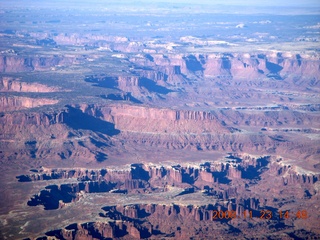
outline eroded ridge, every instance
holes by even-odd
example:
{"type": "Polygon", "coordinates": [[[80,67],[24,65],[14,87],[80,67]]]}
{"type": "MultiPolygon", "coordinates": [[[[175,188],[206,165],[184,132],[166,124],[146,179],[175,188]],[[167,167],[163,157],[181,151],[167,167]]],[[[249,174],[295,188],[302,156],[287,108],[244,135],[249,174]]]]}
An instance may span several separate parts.
{"type": "MultiPolygon", "coordinates": [[[[73,224],[61,230],[50,231],[46,233],[47,237],[54,236],[65,237],[72,233],[74,237],[82,231],[86,232],[86,236],[98,236],[106,238],[156,238],[167,237],[182,239],[187,236],[208,237],[213,230],[223,235],[236,229],[237,236],[241,237],[248,236],[247,224],[257,227],[261,230],[267,223],[276,232],[282,236],[299,236],[299,230],[290,230],[293,224],[303,220],[312,226],[320,216],[312,213],[312,203],[319,200],[318,186],[320,174],[315,172],[304,172],[293,166],[284,163],[283,159],[270,156],[231,155],[219,161],[182,166],[158,166],[151,164],[133,164],[125,170],[107,169],[52,169],[48,168],[32,169],[32,174],[17,176],[19,182],[54,181],[66,179],[73,180],[73,183],[49,185],[31,198],[28,202],[29,206],[43,205],[48,210],[67,208],[74,204],[84,204],[89,194],[105,194],[105,199],[113,199],[112,205],[101,207],[105,211],[100,213],[98,217],[103,218],[108,222],[90,222],[82,224],[73,224]],[[282,192],[282,198],[275,198],[271,193],[282,192]],[[152,200],[135,196],[149,195],[153,194],[152,200]],[[203,230],[190,229],[191,224],[195,224],[203,230]],[[283,217],[285,212],[290,213],[292,217],[283,217]],[[272,184],[273,188],[267,187],[272,184]]],[[[315,236],[319,233],[311,228],[309,233],[315,236]]]]}
{"type": "Polygon", "coordinates": [[[238,6],[191,4],[178,3],[168,4],[109,1],[107,7],[103,1],[45,2],[29,0],[27,8],[19,3],[2,1],[0,13],[0,164],[1,173],[0,206],[1,239],[37,238],[42,239],[201,239],[225,238],[302,239],[320,239],[319,179],[320,111],[319,96],[320,70],[318,6],[274,6],[238,6]]]}

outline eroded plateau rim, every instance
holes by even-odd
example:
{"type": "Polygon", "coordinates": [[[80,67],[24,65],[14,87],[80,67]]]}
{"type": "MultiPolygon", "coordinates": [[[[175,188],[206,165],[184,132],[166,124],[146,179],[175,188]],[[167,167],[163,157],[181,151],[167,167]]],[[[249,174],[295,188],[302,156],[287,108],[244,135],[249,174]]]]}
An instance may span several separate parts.
{"type": "MultiPolygon", "coordinates": [[[[45,181],[48,185],[52,180],[58,185],[51,185],[40,191],[54,194],[49,199],[57,199],[57,208],[65,211],[76,206],[87,205],[88,201],[93,205],[89,209],[95,209],[96,215],[98,206],[103,207],[104,212],[91,219],[96,219],[96,224],[103,224],[107,228],[114,228],[113,222],[114,220],[127,222],[128,229],[132,227],[138,230],[136,235],[132,235],[132,231],[124,231],[124,236],[144,237],[154,235],[159,237],[171,233],[174,229],[160,224],[159,233],[150,225],[147,232],[145,232],[146,225],[141,223],[145,221],[157,222],[158,209],[162,209],[161,216],[168,216],[177,214],[186,221],[199,223],[208,221],[215,225],[219,222],[225,226],[221,229],[227,229],[241,220],[235,219],[218,219],[212,221],[213,210],[222,211],[234,211],[238,216],[242,216],[245,210],[252,211],[254,216],[250,224],[263,226],[266,222],[259,220],[260,212],[268,209],[274,213],[272,220],[267,223],[279,223],[279,210],[288,209],[288,207],[293,211],[298,211],[297,202],[305,202],[304,198],[317,199],[318,191],[316,187],[320,177],[319,173],[310,173],[302,174],[297,172],[294,166],[283,164],[281,158],[267,156],[257,157],[244,154],[240,155],[231,155],[219,161],[205,162],[199,165],[194,163],[166,167],[152,164],[129,164],[127,170],[108,169],[52,169],[48,168],[32,169],[33,173],[19,176],[20,181],[45,181]],[[282,201],[269,195],[270,188],[261,192],[264,187],[273,185],[273,195],[277,191],[282,192],[282,201]],[[74,200],[58,200],[56,196],[62,196],[60,191],[74,195],[74,200]],[[59,179],[69,179],[70,183],[58,184],[59,179]],[[108,184],[113,182],[113,190],[104,184],[107,179],[108,184]],[[101,217],[109,219],[109,224],[101,222],[101,217]],[[109,203],[108,207],[103,204],[107,198],[109,203]],[[299,185],[300,193],[294,190],[299,185]],[[290,201],[293,197],[297,198],[294,202],[290,201]],[[249,192],[242,189],[245,185],[249,192]],[[79,183],[75,183],[75,178],[79,183]]],[[[297,220],[292,219],[282,222],[282,230],[278,229],[278,234],[287,234],[290,230],[291,221],[297,220]]],[[[46,200],[39,195],[39,204],[53,207],[46,200]]],[[[65,230],[56,230],[45,233],[49,236],[54,233],[66,234],[65,230]]],[[[311,213],[308,222],[311,227],[317,216],[311,213]]],[[[239,236],[244,236],[248,233],[240,225],[239,236]]],[[[79,225],[72,227],[76,233],[86,225],[79,225]]],[[[82,222],[86,217],[80,214],[82,217],[73,219],[74,222],[82,222]]],[[[32,206],[32,202],[38,195],[34,195],[28,203],[32,206]]],[[[313,232],[315,228],[308,228],[313,232]]],[[[227,233],[221,230],[222,235],[227,233]]]]}

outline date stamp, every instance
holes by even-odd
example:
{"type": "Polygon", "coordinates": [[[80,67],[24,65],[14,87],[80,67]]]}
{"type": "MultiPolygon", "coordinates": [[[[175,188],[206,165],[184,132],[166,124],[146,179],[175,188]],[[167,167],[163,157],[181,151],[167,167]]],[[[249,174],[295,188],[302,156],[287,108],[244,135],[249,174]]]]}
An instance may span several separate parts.
{"type": "Polygon", "coordinates": [[[239,214],[235,211],[228,211],[230,210],[225,211],[213,210],[212,220],[223,220],[239,218],[246,219],[258,218],[266,220],[282,220],[291,218],[300,219],[306,219],[308,218],[308,214],[307,210],[289,211],[290,210],[273,212],[269,210],[259,210],[261,211],[253,210],[246,210],[239,214]]]}

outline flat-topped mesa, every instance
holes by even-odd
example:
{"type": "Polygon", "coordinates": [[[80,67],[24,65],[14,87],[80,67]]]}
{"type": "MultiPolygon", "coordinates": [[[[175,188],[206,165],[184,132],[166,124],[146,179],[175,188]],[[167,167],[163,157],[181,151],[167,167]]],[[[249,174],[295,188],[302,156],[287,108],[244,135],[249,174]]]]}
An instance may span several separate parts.
{"type": "MultiPolygon", "coordinates": [[[[130,169],[120,171],[109,169],[92,170],[84,169],[74,169],[70,170],[62,169],[47,169],[33,170],[34,173],[26,175],[17,176],[20,182],[58,179],[75,178],[79,181],[100,181],[113,182],[123,186],[119,189],[130,191],[136,189],[151,189],[155,183],[158,187],[159,184],[165,188],[164,181],[166,184],[186,187],[189,183],[200,189],[205,189],[205,186],[214,186],[211,184],[227,184],[233,181],[257,180],[261,178],[265,172],[279,178],[283,185],[302,184],[312,185],[320,179],[320,174],[300,174],[289,167],[280,165],[274,162],[270,163],[270,156],[260,157],[249,157],[244,160],[228,157],[226,162],[215,162],[202,164],[197,167],[179,165],[168,167],[139,164],[132,164],[130,169]]],[[[216,195],[223,199],[227,199],[228,196],[237,196],[238,189],[234,189],[226,191],[222,190],[219,192],[209,187],[208,194],[212,195],[216,195]]]]}
{"type": "Polygon", "coordinates": [[[141,239],[165,237],[174,232],[175,239],[185,239],[187,233],[183,233],[182,228],[188,228],[190,224],[204,222],[210,226],[214,227],[216,222],[225,222],[232,221],[235,217],[244,218],[248,217],[250,211],[254,217],[259,217],[260,212],[256,211],[259,209],[259,200],[252,198],[247,199],[240,199],[237,201],[227,201],[220,205],[215,205],[211,204],[198,206],[172,204],[168,205],[160,204],[142,204],[120,205],[106,206],[101,209],[105,212],[99,214],[100,217],[105,217],[114,221],[106,222],[93,222],[80,224],[75,223],[70,225],[63,229],[47,232],[46,236],[53,236],[68,239],[71,235],[75,238],[79,237],[90,240],[92,236],[99,237],[99,239],[106,238],[115,238],[119,237],[131,239],[141,239]],[[223,218],[219,217],[220,211],[229,215],[223,218]],[[247,211],[246,215],[243,211],[247,211]]]}
{"type": "Polygon", "coordinates": [[[199,206],[189,206],[171,205],[149,204],[134,204],[132,205],[128,205],[124,206],[120,205],[108,207],[103,208],[106,212],[105,216],[117,220],[131,220],[141,218],[157,216],[162,216],[166,218],[177,217],[184,219],[199,221],[213,221],[213,209],[217,209],[213,205],[199,206]]]}
{"type": "Polygon", "coordinates": [[[39,170],[31,170],[36,173],[34,173],[27,175],[21,175],[16,177],[22,182],[33,181],[51,180],[56,179],[65,179],[74,178],[80,181],[101,181],[101,180],[117,182],[123,182],[128,179],[132,179],[132,173],[128,170],[119,171],[115,170],[99,169],[92,170],[88,169],[69,169],[71,170],[63,169],[48,169],[44,168],[39,170]]]}
{"type": "Polygon", "coordinates": [[[254,54],[249,56],[246,54],[227,54],[229,55],[219,56],[209,55],[205,57],[204,74],[209,76],[222,75],[228,75],[234,78],[248,78],[250,79],[263,76],[272,77],[279,80],[290,76],[301,77],[307,77],[303,75],[314,76],[319,74],[319,68],[316,67],[316,64],[319,59],[302,59],[300,55],[288,57],[282,57],[280,53],[278,57],[276,57],[266,54],[254,54]]]}
{"type": "MultiPolygon", "coordinates": [[[[165,73],[160,71],[154,70],[144,70],[140,72],[139,71],[139,76],[142,77],[154,80],[155,82],[160,83],[160,82],[165,83],[167,81],[168,77],[169,76],[165,73]]],[[[180,72],[173,70],[176,68],[172,67],[174,68],[170,71],[171,74],[175,74],[175,72],[180,72]]]]}
{"type": "MultiPolygon", "coordinates": [[[[75,178],[81,181],[99,181],[103,180],[115,182],[122,182],[134,180],[140,180],[147,181],[150,179],[155,179],[162,178],[170,174],[170,169],[165,169],[164,167],[156,168],[150,167],[148,168],[142,164],[132,164],[131,170],[123,170],[123,171],[104,169],[97,170],[81,169],[73,169],[69,170],[63,169],[49,169],[31,170],[35,173],[30,174],[17,176],[20,182],[37,181],[57,179],[62,179],[75,178]]],[[[171,171],[171,177],[175,178],[174,177],[174,171],[171,171]]],[[[128,182],[129,185],[133,183],[128,182]]]]}
{"type": "Polygon", "coordinates": [[[260,206],[259,199],[254,198],[250,198],[246,199],[240,198],[233,201],[222,202],[214,205],[212,204],[204,205],[200,206],[190,205],[187,206],[174,204],[165,205],[159,204],[139,204],[125,205],[107,206],[102,208],[106,213],[102,216],[108,217],[115,220],[132,221],[135,219],[155,219],[160,216],[166,218],[176,218],[184,220],[201,221],[215,221],[220,219],[214,219],[214,210],[219,211],[236,211],[238,216],[243,216],[243,209],[250,210],[259,210],[260,206]]]}
{"type": "MultiPolygon", "coordinates": [[[[163,61],[162,63],[161,60],[159,65],[153,65],[152,63],[150,69],[141,67],[141,69],[135,69],[135,73],[142,77],[149,79],[150,79],[158,84],[162,86],[166,86],[175,85],[178,83],[187,83],[187,80],[181,71],[182,66],[184,66],[183,62],[181,62],[175,63],[163,61]],[[172,65],[174,64],[183,64],[181,65],[172,65]]],[[[147,66],[151,63],[150,62],[146,63],[141,62],[137,62],[142,66],[147,66]]]]}
{"type": "Polygon", "coordinates": [[[42,106],[47,105],[53,105],[58,103],[60,101],[46,98],[31,98],[27,97],[9,96],[0,96],[0,108],[5,111],[13,111],[17,110],[33,108],[42,106]]]}
{"type": "Polygon", "coordinates": [[[0,125],[1,129],[3,127],[4,131],[3,132],[9,131],[9,129],[18,127],[25,128],[30,125],[41,126],[45,127],[56,124],[61,123],[64,121],[64,111],[56,111],[54,112],[47,113],[41,112],[42,113],[36,112],[28,112],[30,113],[22,112],[16,112],[8,114],[8,113],[3,114],[0,118],[0,125]]]}
{"type": "Polygon", "coordinates": [[[299,78],[310,79],[320,75],[319,62],[319,55],[313,56],[287,53],[262,52],[258,53],[233,53],[211,54],[190,54],[186,55],[180,54],[169,54],[165,56],[161,54],[149,54],[146,58],[152,57],[153,61],[146,61],[140,57],[129,60],[143,66],[148,66],[156,71],[164,73],[163,78],[159,79],[159,75],[148,75],[147,71],[142,75],[150,78],[155,81],[166,81],[171,84],[187,81],[184,77],[180,78],[177,76],[187,76],[194,73],[201,74],[205,77],[217,77],[223,79],[245,79],[250,80],[262,78],[269,78],[278,80],[282,80],[288,78],[299,78]]]}
{"type": "Polygon", "coordinates": [[[282,158],[279,158],[278,161],[273,161],[270,165],[270,171],[276,175],[277,176],[281,176],[282,178],[282,183],[284,186],[287,185],[297,185],[295,184],[304,185],[312,185],[319,181],[320,179],[320,173],[317,171],[314,172],[305,170],[296,166],[293,166],[289,164],[286,164],[282,163],[282,158]]]}
{"type": "Polygon", "coordinates": [[[3,77],[1,78],[0,79],[0,92],[41,92],[45,93],[52,92],[61,91],[61,89],[57,87],[50,87],[46,85],[34,82],[25,82],[20,80],[22,79],[17,79],[10,77],[3,77]]]}
{"type": "MultiPolygon", "coordinates": [[[[37,181],[59,179],[66,179],[73,178],[79,181],[98,181],[121,182],[123,183],[128,180],[140,180],[147,181],[150,179],[149,172],[155,172],[164,170],[163,166],[159,169],[153,168],[147,168],[142,164],[132,164],[131,169],[124,170],[104,169],[82,169],[56,169],[42,168],[38,170],[34,169],[30,170],[34,173],[23,175],[17,176],[17,178],[20,182],[37,181]]],[[[165,175],[161,174],[160,176],[164,177],[165,175]]],[[[158,176],[152,176],[155,178],[158,176]]],[[[167,172],[167,170],[164,171],[167,172]]]]}
{"type": "MultiPolygon", "coordinates": [[[[253,77],[261,77],[263,73],[268,77],[273,77],[277,79],[285,78],[293,76],[306,78],[310,77],[319,76],[320,70],[318,64],[319,60],[319,56],[314,57],[310,56],[302,56],[298,54],[287,54],[277,53],[279,54],[269,53],[264,54],[262,53],[258,53],[254,54],[235,54],[231,55],[223,56],[219,59],[225,59],[221,62],[222,66],[229,67],[231,75],[235,78],[240,77],[248,78],[253,77]]],[[[211,61],[216,62],[215,57],[209,56],[209,66],[211,61]]]]}
{"type": "Polygon", "coordinates": [[[80,224],[76,223],[70,225],[63,229],[46,232],[46,236],[51,237],[62,239],[68,239],[72,238],[77,239],[90,239],[94,238],[103,239],[111,239],[127,237],[129,239],[140,239],[150,237],[152,232],[152,226],[149,224],[144,224],[142,225],[135,222],[117,221],[111,222],[89,222],[80,224]]]}
{"type": "Polygon", "coordinates": [[[126,131],[154,133],[165,133],[169,134],[178,133],[193,133],[200,134],[204,132],[219,133],[229,133],[230,131],[223,126],[210,112],[196,111],[179,110],[163,109],[140,106],[118,105],[113,105],[111,106],[105,106],[97,107],[103,115],[103,118],[107,121],[114,123],[116,128],[122,131],[126,131]]]}
{"type": "Polygon", "coordinates": [[[81,197],[82,193],[94,193],[109,192],[117,186],[117,183],[102,181],[86,181],[82,182],[74,183],[70,184],[52,185],[47,186],[44,190],[41,190],[39,194],[34,195],[27,203],[30,206],[44,205],[45,210],[49,210],[56,209],[63,207],[65,204],[70,203],[76,201],[81,197]]]}
{"type": "Polygon", "coordinates": [[[118,88],[122,90],[123,91],[128,92],[132,92],[133,94],[137,93],[138,89],[137,87],[141,86],[140,85],[140,77],[136,76],[119,76],[117,81],[118,83],[118,88]]]}
{"type": "MultiPolygon", "coordinates": [[[[42,138],[35,129],[40,129],[47,133],[62,128],[66,131],[88,130],[102,133],[109,136],[120,134],[128,144],[136,143],[148,145],[157,145],[167,148],[178,148],[182,149],[189,148],[197,150],[232,151],[259,151],[266,154],[270,150],[280,153],[292,148],[297,152],[302,147],[297,143],[273,136],[250,134],[242,134],[240,129],[231,128],[232,122],[236,117],[238,124],[244,124],[248,121],[251,126],[279,126],[276,124],[286,121],[290,124],[296,125],[307,124],[314,126],[319,117],[313,114],[292,112],[288,111],[259,113],[253,115],[225,110],[226,111],[196,111],[149,107],[141,105],[137,106],[129,104],[114,104],[107,105],[93,105],[83,104],[79,106],[67,106],[62,109],[48,112],[28,111],[6,112],[0,116],[0,132],[14,134],[18,136],[20,131],[25,136],[32,134],[37,138],[42,138]],[[80,122],[74,121],[74,119],[84,119],[80,122]],[[241,133],[233,134],[235,130],[241,133]]],[[[305,151],[297,154],[315,154],[314,149],[308,145],[302,149],[305,151]]],[[[55,100],[34,102],[45,104],[54,104],[55,100]]],[[[2,100],[5,107],[13,101],[2,100]]],[[[19,105],[19,100],[12,103],[19,105]]],[[[31,102],[31,107],[37,106],[31,102]]]]}
{"type": "MultiPolygon", "coordinates": [[[[148,96],[157,99],[158,94],[166,95],[173,92],[178,92],[182,89],[176,87],[184,84],[191,85],[195,82],[200,82],[207,81],[214,89],[213,79],[223,85],[226,81],[228,85],[243,86],[263,88],[274,88],[276,84],[283,87],[282,79],[287,83],[290,83],[290,87],[302,87],[319,86],[319,81],[315,80],[320,74],[320,70],[318,66],[319,56],[314,57],[295,55],[290,56],[280,53],[275,56],[262,53],[245,54],[236,54],[226,53],[224,54],[191,54],[187,55],[177,54],[171,54],[167,56],[159,54],[150,55],[146,53],[145,58],[137,57],[129,60],[137,65],[131,70],[129,74],[98,79],[90,79],[100,81],[96,86],[111,88],[118,88],[125,92],[131,92],[137,99],[148,101],[148,96]],[[152,57],[153,61],[147,61],[145,60],[152,57]],[[275,80],[279,81],[266,81],[266,79],[275,80]],[[304,81],[297,81],[302,79],[304,81]]],[[[231,93],[226,95],[222,92],[221,98],[226,96],[233,98],[235,94],[231,93]]],[[[248,95],[256,97],[256,93],[251,93],[248,95]]],[[[213,93],[220,95],[220,90],[213,93]]],[[[236,94],[243,94],[241,91],[236,94]]]]}
{"type": "Polygon", "coordinates": [[[14,56],[10,56],[0,55],[0,72],[5,73],[9,73],[20,72],[43,71],[49,70],[53,67],[55,67],[59,65],[63,65],[65,66],[70,65],[78,61],[78,57],[74,56],[62,57],[64,56],[54,56],[34,57],[14,56]]]}
{"type": "Polygon", "coordinates": [[[14,128],[18,126],[22,128],[26,128],[26,127],[31,125],[42,126],[48,126],[63,122],[64,121],[63,117],[64,117],[63,111],[57,111],[55,112],[48,113],[40,112],[42,113],[34,112],[29,113],[23,112],[16,112],[9,114],[4,114],[0,119],[0,126],[2,129],[2,126],[5,131],[11,128],[14,128]],[[5,130],[4,126],[7,126],[5,130]]]}
{"type": "MultiPolygon", "coordinates": [[[[234,117],[231,112],[226,111],[222,114],[212,111],[201,111],[179,110],[141,106],[137,106],[126,104],[96,105],[90,105],[84,104],[80,106],[68,106],[64,109],[58,110],[54,112],[42,113],[33,112],[8,114],[3,118],[0,121],[6,121],[7,126],[21,124],[25,123],[26,119],[34,119],[41,116],[46,117],[51,124],[59,123],[74,126],[72,118],[87,118],[91,120],[95,120],[107,127],[108,123],[102,123],[105,121],[115,125],[115,128],[123,132],[133,132],[136,134],[142,134],[159,133],[167,135],[173,135],[177,133],[184,134],[196,134],[202,137],[206,137],[202,134],[218,134],[229,133],[233,130],[227,125],[221,123],[231,121],[234,117]],[[59,115],[58,119],[55,118],[59,115]]],[[[260,116],[259,114],[250,116],[243,113],[239,122],[240,124],[250,117],[250,124],[254,126],[264,126],[268,123],[276,126],[278,121],[289,121],[293,124],[308,124],[317,123],[318,117],[311,115],[304,115],[296,113],[286,115],[278,113],[273,116],[270,112],[260,116]]],[[[46,100],[41,104],[54,104],[57,100],[46,100]]],[[[228,143],[231,139],[226,136],[219,140],[221,145],[225,139],[228,143]]],[[[96,129],[100,131],[107,132],[108,129],[96,129]]],[[[281,144],[290,144],[290,142],[282,141],[281,144]]],[[[267,138],[263,141],[271,141],[272,139],[267,138]]],[[[3,100],[3,104],[7,104],[8,101],[3,100]]],[[[42,124],[40,122],[36,122],[38,126],[42,124]]],[[[90,126],[81,126],[85,128],[90,126]]],[[[242,136],[236,136],[237,139],[242,136]]]]}
{"type": "MultiPolygon", "coordinates": [[[[152,182],[165,179],[168,183],[175,184],[184,183],[193,184],[197,181],[203,181],[208,183],[223,182],[228,180],[226,178],[234,179],[247,178],[254,178],[260,175],[260,169],[269,162],[267,161],[262,165],[257,164],[255,167],[252,165],[247,165],[243,166],[242,162],[238,163],[207,163],[198,167],[176,165],[171,167],[155,166],[150,166],[142,164],[132,164],[130,169],[120,171],[108,169],[93,170],[83,169],[74,169],[70,170],[62,169],[48,169],[32,170],[34,173],[27,175],[22,175],[17,177],[21,182],[30,181],[58,179],[75,178],[81,181],[105,181],[126,183],[130,190],[131,189],[148,187],[147,182],[152,182]]],[[[257,162],[264,160],[264,158],[260,158],[263,160],[258,159],[257,162]]]]}
{"type": "Polygon", "coordinates": [[[53,179],[64,179],[75,178],[81,181],[96,180],[101,180],[101,178],[105,176],[107,172],[107,170],[103,169],[99,170],[77,169],[65,170],[67,169],[51,169],[43,168],[39,170],[32,170],[32,171],[37,173],[35,173],[27,175],[21,175],[17,177],[21,182],[32,181],[52,180],[53,179]]]}

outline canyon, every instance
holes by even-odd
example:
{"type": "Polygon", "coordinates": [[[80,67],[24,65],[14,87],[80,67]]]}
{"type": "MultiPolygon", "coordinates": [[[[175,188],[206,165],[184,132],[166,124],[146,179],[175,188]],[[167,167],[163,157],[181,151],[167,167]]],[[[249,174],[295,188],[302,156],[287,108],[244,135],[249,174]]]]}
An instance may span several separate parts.
{"type": "Polygon", "coordinates": [[[212,10],[196,5],[189,10],[181,5],[156,8],[148,4],[140,8],[131,5],[109,4],[134,10],[125,12],[122,8],[109,9],[93,7],[88,10],[75,9],[84,3],[57,12],[44,4],[42,9],[33,4],[29,8],[6,6],[2,11],[0,39],[0,180],[2,185],[0,203],[0,239],[237,239],[247,238],[276,239],[316,239],[320,237],[319,219],[320,173],[319,151],[320,111],[319,97],[320,73],[316,15],[244,14],[225,13],[226,9],[210,14],[212,10]]]}
{"type": "Polygon", "coordinates": [[[115,238],[119,237],[137,239],[153,237],[164,238],[182,239],[190,235],[194,235],[198,237],[210,237],[213,228],[217,228],[218,223],[225,226],[217,230],[221,236],[228,236],[228,232],[237,230],[236,237],[246,237],[251,236],[238,221],[245,219],[260,219],[256,225],[265,225],[267,221],[277,229],[281,224],[281,231],[276,233],[284,237],[286,230],[290,229],[290,220],[279,216],[282,208],[274,197],[258,191],[256,186],[259,180],[265,182],[259,188],[273,184],[277,191],[286,191],[282,194],[283,198],[290,199],[295,198],[295,202],[307,199],[319,200],[317,185],[320,178],[320,174],[310,173],[299,173],[295,167],[282,164],[282,160],[267,156],[257,158],[247,155],[231,155],[219,162],[206,162],[197,166],[173,166],[169,167],[139,164],[132,164],[127,170],[105,169],[51,169],[45,168],[33,169],[31,174],[17,176],[20,182],[50,181],[56,179],[75,179],[78,183],[55,185],[49,185],[31,198],[28,202],[29,206],[43,205],[45,210],[62,209],[83,200],[85,195],[104,192],[110,194],[105,196],[106,200],[110,195],[117,195],[119,204],[101,207],[104,212],[99,213],[100,221],[87,223],[81,225],[74,223],[60,230],[46,232],[47,237],[53,236],[68,239],[72,236],[76,238],[84,233],[86,237],[115,238]],[[145,195],[158,194],[157,200],[145,200],[124,205],[120,202],[124,195],[129,200],[131,196],[137,194],[145,195]],[[262,217],[261,212],[272,210],[274,215],[269,220],[262,217]],[[112,220],[108,224],[102,221],[103,217],[112,220]],[[196,198],[189,197],[194,194],[201,195],[201,202],[198,195],[196,198]],[[164,202],[169,196],[170,204],[164,202]],[[193,200],[187,204],[186,199],[193,200]],[[202,230],[195,230],[195,226],[202,230]],[[190,226],[185,224],[191,222],[190,226]]]}

